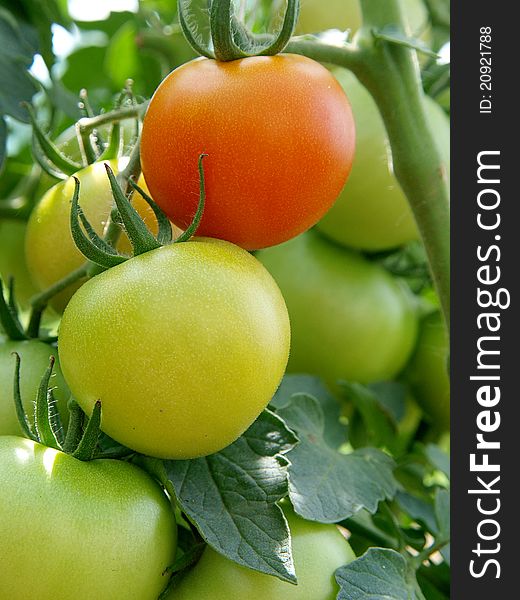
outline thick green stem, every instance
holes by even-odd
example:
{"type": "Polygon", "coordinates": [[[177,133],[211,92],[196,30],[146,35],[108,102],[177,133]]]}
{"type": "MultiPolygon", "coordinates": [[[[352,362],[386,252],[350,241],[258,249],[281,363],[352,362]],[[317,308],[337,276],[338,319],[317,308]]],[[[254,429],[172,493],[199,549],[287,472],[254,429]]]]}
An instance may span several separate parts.
{"type": "Polygon", "coordinates": [[[87,272],[87,264],[85,264],[70,273],[65,277],[31,299],[31,304],[34,310],[43,310],[47,305],[50,299],[51,299],[70,285],[85,277],[87,272]]]}
{"type": "Polygon", "coordinates": [[[383,117],[391,145],[394,171],[412,209],[427,252],[433,279],[439,296],[448,328],[450,316],[450,283],[449,196],[447,180],[447,166],[443,164],[425,113],[422,89],[416,54],[413,50],[399,44],[375,39],[373,31],[382,29],[390,24],[407,30],[399,0],[360,0],[363,14],[363,26],[356,36],[353,45],[334,46],[312,41],[295,40],[287,47],[288,51],[306,55],[322,62],[334,64],[351,69],[373,96],[383,117]]]}

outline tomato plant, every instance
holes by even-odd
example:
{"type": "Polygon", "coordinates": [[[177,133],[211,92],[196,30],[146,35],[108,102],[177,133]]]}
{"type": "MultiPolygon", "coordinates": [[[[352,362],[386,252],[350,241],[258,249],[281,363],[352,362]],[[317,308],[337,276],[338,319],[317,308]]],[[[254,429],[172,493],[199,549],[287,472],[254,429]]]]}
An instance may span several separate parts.
{"type": "Polygon", "coordinates": [[[259,252],[258,257],[277,281],[286,301],[291,321],[292,343],[288,369],[294,372],[308,372],[318,374],[331,384],[340,379],[367,382],[390,379],[404,367],[415,343],[417,328],[417,319],[413,300],[403,287],[382,269],[356,253],[333,244],[311,231],[285,244],[259,252]]]}
{"type": "Polygon", "coordinates": [[[448,371],[449,345],[445,326],[440,312],[434,312],[423,319],[421,323],[420,332],[416,348],[407,372],[407,376],[413,388],[418,402],[429,417],[433,425],[441,431],[449,429],[450,417],[450,387],[448,371]]]}
{"type": "Polygon", "coordinates": [[[289,350],[289,323],[283,298],[271,277],[258,261],[243,250],[225,241],[201,240],[172,245],[143,254],[105,272],[85,284],[71,300],[63,316],[59,333],[59,351],[63,372],[76,400],[89,414],[96,400],[101,400],[103,408],[103,430],[116,440],[142,453],[165,458],[188,458],[212,453],[231,443],[248,427],[270,400],[284,372],[289,350]]]}
{"type": "MultiPolygon", "coordinates": [[[[75,245],[70,232],[70,204],[74,189],[74,182],[72,178],[55,185],[45,193],[31,214],[27,227],[25,250],[28,267],[35,284],[42,290],[55,283],[82,265],[85,259],[75,245]]],[[[113,200],[109,183],[103,163],[95,163],[78,172],[76,176],[82,184],[81,207],[98,234],[102,233],[110,212],[113,200]]],[[[139,194],[135,194],[133,202],[152,230],[157,228],[152,210],[139,194]]],[[[74,292],[82,283],[77,282],[64,290],[53,299],[52,306],[61,312],[74,292]]],[[[122,234],[118,247],[123,251],[130,251],[130,245],[126,235],[122,234]]],[[[117,167],[116,161],[109,161],[113,168],[117,167]]]]}
{"type": "Polygon", "coordinates": [[[354,125],[350,106],[340,86],[323,66],[307,58],[294,55],[281,55],[274,57],[255,57],[229,62],[201,59],[190,62],[173,71],[161,84],[152,98],[143,123],[141,158],[145,179],[154,199],[177,226],[185,230],[195,213],[198,194],[197,159],[201,152],[208,154],[205,165],[207,199],[199,233],[233,242],[247,249],[256,249],[274,245],[289,239],[312,226],[332,205],[344,184],[350,170],[354,151],[354,125]]]}
{"type": "Polygon", "coordinates": [[[14,600],[25,600],[29,598],[75,600],[86,598],[155,600],[167,583],[166,568],[173,562],[176,546],[176,524],[167,498],[155,482],[137,467],[125,462],[105,459],[83,462],[59,451],[23,438],[7,436],[0,438],[0,521],[2,574],[0,581],[0,596],[14,600]]]}
{"type": "Polygon", "coordinates": [[[15,274],[22,293],[22,220],[28,220],[25,253],[38,292],[18,310],[7,285],[0,297],[0,558],[0,598],[102,598],[236,600],[241,597],[352,600],[356,594],[447,600],[449,596],[449,458],[438,404],[447,389],[443,329],[418,331],[427,287],[449,326],[449,221],[446,117],[431,99],[449,97],[449,65],[434,56],[447,38],[449,16],[445,0],[347,0],[336,10],[331,0],[312,18],[313,0],[304,1],[298,30],[298,0],[135,2],[135,9],[81,22],[66,12],[68,3],[49,0],[40,12],[27,0],[0,9],[0,29],[10,42],[0,47],[0,122],[0,274],[15,274]],[[79,44],[60,54],[66,34],[54,24],[70,29],[79,44]],[[330,28],[352,30],[302,38],[294,32],[330,28]],[[130,196],[142,173],[141,192],[130,196]],[[171,220],[184,230],[172,236],[171,220]],[[16,221],[17,236],[4,235],[16,221]],[[27,440],[1,436],[20,432],[27,440]]]}
{"type": "Polygon", "coordinates": [[[198,600],[204,598],[215,600],[229,600],[237,598],[256,598],[260,600],[271,600],[275,598],[290,600],[335,600],[339,588],[334,579],[334,573],[336,569],[354,560],[355,556],[347,541],[335,525],[327,525],[306,521],[287,509],[285,513],[290,527],[295,565],[298,582],[297,586],[239,566],[208,547],[195,567],[184,579],[178,588],[171,593],[171,600],[198,600]]]}
{"type": "MultiPolygon", "coordinates": [[[[48,366],[50,357],[57,354],[51,346],[36,340],[18,341],[0,340],[0,435],[21,435],[22,431],[16,415],[13,393],[15,367],[14,352],[18,353],[21,358],[21,380],[20,385],[22,398],[28,415],[34,414],[34,403],[42,375],[48,366]]],[[[53,391],[62,415],[66,421],[67,412],[66,405],[69,398],[69,392],[58,364],[56,364],[52,381],[53,391]]]]}
{"type": "MultiPolygon", "coordinates": [[[[319,230],[335,241],[344,245],[370,251],[380,251],[395,247],[418,238],[418,233],[414,218],[405,196],[394,174],[391,151],[382,119],[374,102],[369,93],[349,71],[337,69],[333,72],[349,95],[356,123],[357,135],[356,153],[353,164],[352,173],[333,207],[318,224],[319,230]]],[[[449,170],[450,131],[448,119],[438,104],[430,98],[425,97],[426,113],[446,169],[449,170]]]]}

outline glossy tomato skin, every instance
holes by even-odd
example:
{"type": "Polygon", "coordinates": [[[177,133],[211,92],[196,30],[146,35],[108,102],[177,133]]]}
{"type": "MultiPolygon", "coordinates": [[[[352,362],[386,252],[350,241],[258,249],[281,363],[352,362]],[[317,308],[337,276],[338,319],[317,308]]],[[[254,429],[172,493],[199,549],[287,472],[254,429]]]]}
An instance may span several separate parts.
{"type": "MultiPolygon", "coordinates": [[[[15,362],[14,351],[21,356],[20,379],[20,388],[23,404],[31,423],[34,415],[34,403],[41,379],[49,365],[49,358],[57,355],[56,351],[49,345],[36,340],[22,341],[5,341],[0,341],[0,436],[7,435],[23,435],[16,413],[13,395],[13,387],[15,368],[15,362]]],[[[53,390],[63,420],[67,423],[67,403],[70,393],[62,375],[58,360],[56,361],[50,384],[53,390]]]]}
{"type": "Polygon", "coordinates": [[[448,372],[449,343],[445,326],[440,312],[434,312],[424,318],[421,323],[420,332],[416,348],[407,371],[407,375],[418,403],[424,411],[436,429],[443,431],[448,430],[450,425],[450,384],[448,372]]]}
{"type": "MultiPolygon", "coordinates": [[[[55,185],[46,192],[31,214],[28,224],[25,243],[25,252],[30,274],[37,287],[43,290],[81,266],[86,259],[77,248],[70,232],[70,205],[74,190],[74,181],[72,177],[55,185]]],[[[80,181],[80,205],[98,234],[102,234],[113,203],[113,198],[104,163],[94,163],[75,174],[80,181]]],[[[156,231],[156,222],[152,210],[140,195],[134,194],[133,203],[151,230],[156,231]]],[[[83,282],[81,281],[71,285],[53,299],[51,303],[61,313],[73,294],[83,282]]],[[[120,251],[130,253],[131,247],[126,235],[122,234],[118,247],[120,251]]],[[[117,171],[118,161],[108,161],[113,170],[117,171]]],[[[145,189],[144,179],[138,183],[145,189]]],[[[122,167],[125,163],[124,160],[118,164],[122,167]]]]}
{"type": "Polygon", "coordinates": [[[119,442],[142,453],[163,458],[191,458],[216,452],[234,441],[254,420],[271,399],[283,375],[287,361],[290,335],[287,311],[281,294],[271,276],[253,256],[233,244],[211,239],[198,240],[170,245],[134,258],[105,272],[86,283],[72,298],[63,316],[59,333],[59,353],[65,377],[78,402],[89,414],[98,398],[102,403],[102,429],[119,442]]]}
{"type": "Polygon", "coordinates": [[[393,378],[405,365],[414,346],[417,333],[417,320],[414,300],[402,285],[379,266],[370,262],[357,253],[333,244],[314,231],[310,231],[285,244],[258,252],[257,257],[266,267],[279,285],[286,302],[291,322],[292,340],[288,371],[298,373],[312,373],[320,376],[332,386],[340,379],[366,383],[393,378]]]}
{"type": "Polygon", "coordinates": [[[143,123],[141,158],[144,176],[153,198],[176,225],[185,229],[195,214],[199,195],[198,158],[203,151],[208,155],[204,162],[206,189],[206,206],[199,230],[201,235],[228,240],[247,249],[256,249],[274,245],[291,238],[312,226],[330,207],[341,190],[350,171],[355,143],[354,125],[350,105],[340,85],[322,65],[305,57],[288,54],[223,62],[201,58],[190,62],[173,71],[161,84],[152,98],[143,123]]]}
{"type": "Polygon", "coordinates": [[[267,600],[334,600],[339,590],[334,578],[335,570],[355,559],[355,555],[346,540],[335,525],[324,525],[303,520],[290,511],[285,510],[290,528],[294,561],[298,585],[289,584],[271,576],[252,571],[229,560],[208,547],[197,565],[187,575],[171,594],[171,600],[240,600],[244,599],[267,600]]]}
{"type": "Polygon", "coordinates": [[[168,499],[151,478],[136,466],[116,460],[99,460],[83,462],[61,452],[22,438],[8,436],[0,438],[0,523],[2,575],[0,579],[0,597],[11,600],[26,600],[30,598],[41,600],[78,600],[99,598],[105,600],[155,600],[166,585],[168,576],[163,572],[175,559],[177,528],[168,499]]]}
{"type": "Polygon", "coordinates": [[[26,225],[25,221],[10,219],[2,219],[0,222],[0,274],[6,286],[10,278],[13,277],[15,284],[15,294],[18,302],[24,307],[28,306],[29,300],[37,291],[31,280],[27,267],[24,255],[24,244],[26,225]]]}
{"type": "MultiPolygon", "coordinates": [[[[418,239],[419,235],[415,221],[407,200],[393,172],[391,151],[383,122],[376,105],[369,92],[360,84],[351,72],[335,68],[334,73],[343,87],[348,90],[356,124],[357,134],[356,153],[351,174],[335,204],[318,224],[319,230],[333,240],[343,245],[369,251],[380,251],[397,247],[407,242],[418,239]]],[[[425,96],[425,108],[440,154],[449,178],[450,142],[449,120],[436,102],[425,96]]]]}

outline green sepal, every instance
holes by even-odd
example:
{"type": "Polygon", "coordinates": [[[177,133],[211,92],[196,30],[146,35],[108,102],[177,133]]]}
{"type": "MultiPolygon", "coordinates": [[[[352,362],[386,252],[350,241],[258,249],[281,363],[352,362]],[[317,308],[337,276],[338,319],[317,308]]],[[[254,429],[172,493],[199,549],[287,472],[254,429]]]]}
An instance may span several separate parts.
{"type": "Polygon", "coordinates": [[[26,329],[26,334],[28,338],[38,338],[39,336],[41,321],[43,312],[45,309],[45,307],[33,307],[30,314],[29,322],[26,329]]]}
{"type": "Polygon", "coordinates": [[[49,416],[49,420],[52,431],[59,445],[59,448],[62,449],[65,437],[64,429],[60,413],[59,413],[57,401],[51,387],[48,391],[47,396],[49,416]]]}
{"type": "Polygon", "coordinates": [[[216,60],[226,61],[261,55],[274,55],[282,52],[289,42],[294,32],[299,14],[299,0],[287,0],[287,4],[282,25],[278,33],[269,37],[267,42],[259,45],[254,43],[254,37],[236,17],[233,13],[233,0],[221,0],[212,2],[210,14],[210,27],[216,60]]]}
{"type": "MultiPolygon", "coordinates": [[[[71,234],[77,247],[80,251],[87,259],[104,268],[110,268],[127,260],[127,257],[122,256],[104,242],[98,245],[96,241],[100,239],[96,234],[97,238],[93,239],[86,236],[80,224],[80,220],[84,223],[88,222],[79,205],[79,199],[80,183],[78,179],[74,177],[75,183],[75,188],[72,200],[71,207],[70,222],[71,234]]],[[[87,233],[94,231],[89,223],[87,233]]]]}
{"type": "Polygon", "coordinates": [[[45,154],[40,145],[35,135],[32,135],[32,144],[31,148],[33,157],[45,173],[54,179],[59,180],[64,180],[67,176],[53,165],[45,154]]]}
{"type": "Polygon", "coordinates": [[[139,193],[152,209],[156,218],[158,225],[157,241],[163,245],[168,244],[172,241],[173,237],[171,223],[164,213],[148,194],[130,177],[129,183],[133,189],[139,193]]]}
{"type": "Polygon", "coordinates": [[[49,364],[41,380],[36,397],[35,410],[35,417],[34,419],[35,429],[39,442],[46,446],[61,450],[61,447],[51,422],[60,427],[61,427],[61,420],[56,421],[56,414],[57,410],[54,397],[49,390],[49,383],[52,373],[55,361],[55,356],[50,356],[49,364]]]}
{"type": "Polygon", "coordinates": [[[134,249],[134,255],[139,255],[144,253],[162,247],[159,242],[148,229],[138,213],[126,197],[118,183],[114,174],[109,165],[105,162],[105,166],[114,198],[128,237],[134,249]]]}
{"type": "Polygon", "coordinates": [[[5,333],[10,340],[19,341],[28,339],[23,327],[20,322],[17,312],[15,303],[11,298],[11,293],[8,301],[4,295],[2,278],[0,276],[0,323],[5,333]]]}
{"type": "Polygon", "coordinates": [[[85,418],[85,414],[72,396],[68,401],[69,421],[67,430],[63,444],[63,451],[70,454],[78,447],[83,433],[83,425],[85,418]]]}
{"type": "Polygon", "coordinates": [[[203,166],[203,158],[209,155],[205,154],[200,154],[198,160],[199,182],[199,200],[197,210],[193,219],[190,225],[175,241],[175,243],[188,241],[196,232],[201,221],[205,205],[205,182],[203,166]]]}
{"type": "Polygon", "coordinates": [[[77,447],[71,455],[78,460],[89,461],[93,459],[96,452],[100,430],[101,418],[101,401],[98,400],[95,404],[91,417],[89,419],[80,441],[77,447]]]}
{"type": "Polygon", "coordinates": [[[24,434],[27,438],[37,442],[39,441],[37,435],[33,432],[26,415],[21,396],[20,385],[20,369],[21,359],[19,353],[13,352],[16,362],[13,389],[13,397],[15,405],[15,408],[18,420],[24,434]]]}
{"type": "Polygon", "coordinates": [[[15,292],[15,282],[14,277],[10,276],[8,282],[8,297],[7,302],[8,306],[12,313],[16,314],[18,309],[16,301],[15,292]]]}
{"type": "Polygon", "coordinates": [[[47,134],[45,134],[38,122],[33,108],[30,104],[25,104],[28,111],[33,128],[33,134],[37,141],[43,153],[49,161],[58,170],[54,172],[60,171],[66,175],[70,176],[82,168],[84,166],[74,162],[67,158],[50,139],[47,134]]]}
{"type": "Polygon", "coordinates": [[[207,58],[214,59],[215,55],[214,53],[203,40],[194,27],[190,26],[190,21],[194,22],[189,13],[191,9],[191,0],[178,0],[178,21],[186,40],[196,53],[207,58]]]}

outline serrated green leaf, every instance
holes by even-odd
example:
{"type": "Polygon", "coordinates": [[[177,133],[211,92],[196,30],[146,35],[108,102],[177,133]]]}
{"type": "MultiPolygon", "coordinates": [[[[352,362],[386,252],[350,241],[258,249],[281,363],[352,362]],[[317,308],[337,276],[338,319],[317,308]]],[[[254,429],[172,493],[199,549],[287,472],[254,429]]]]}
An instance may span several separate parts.
{"type": "Polygon", "coordinates": [[[287,460],[284,455],[292,449],[297,440],[279,417],[269,411],[264,411],[251,427],[235,442],[220,452],[203,458],[181,461],[163,461],[180,507],[195,525],[207,543],[226,557],[244,566],[292,582],[296,580],[290,546],[288,527],[282,512],[277,502],[287,494],[287,460]]]}
{"type": "Polygon", "coordinates": [[[301,442],[289,454],[289,493],[296,512],[307,519],[327,523],[332,523],[344,520],[363,508],[373,513],[377,508],[379,501],[393,497],[397,488],[397,483],[393,476],[394,461],[389,456],[374,448],[367,448],[344,454],[329,446],[324,438],[324,419],[323,412],[317,400],[306,394],[296,394],[291,397],[290,404],[277,412],[297,434],[301,442]]]}
{"type": "Polygon", "coordinates": [[[325,429],[324,434],[325,441],[333,448],[337,448],[345,442],[347,429],[345,425],[340,422],[341,408],[340,404],[328,389],[320,378],[312,375],[300,374],[285,375],[278,389],[271,402],[271,406],[276,409],[281,409],[289,404],[292,396],[299,393],[305,393],[311,395],[319,401],[324,415],[324,425],[325,429]]]}
{"type": "Polygon", "coordinates": [[[336,571],[336,580],[341,588],[336,600],[424,600],[413,570],[402,555],[392,549],[376,548],[370,548],[363,556],[336,571]]]}
{"type": "Polygon", "coordinates": [[[363,445],[384,446],[389,447],[395,439],[397,428],[397,422],[393,414],[379,399],[376,390],[370,388],[357,383],[353,383],[341,382],[341,386],[345,393],[347,400],[353,404],[361,416],[363,421],[363,439],[356,443],[352,440],[354,446],[363,445]]]}
{"type": "Polygon", "coordinates": [[[387,411],[396,425],[404,418],[406,410],[406,405],[405,401],[407,392],[406,386],[400,382],[394,381],[386,381],[369,384],[367,386],[374,394],[379,402],[387,411]]]}

